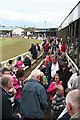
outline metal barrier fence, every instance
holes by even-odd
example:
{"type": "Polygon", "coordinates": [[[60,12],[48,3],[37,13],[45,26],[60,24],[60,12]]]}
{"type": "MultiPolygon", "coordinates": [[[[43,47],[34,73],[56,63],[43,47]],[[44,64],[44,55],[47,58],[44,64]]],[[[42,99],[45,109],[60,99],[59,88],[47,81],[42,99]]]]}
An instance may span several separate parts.
{"type": "Polygon", "coordinates": [[[11,58],[2,62],[1,63],[2,67],[7,67],[8,63],[9,60],[12,60],[14,65],[15,63],[16,65],[16,63],[18,56],[21,56],[22,61],[23,60],[23,56],[26,55],[30,55],[30,52],[26,52],[24,53],[19,55],[15,57],[11,58]]]}
{"type": "MultiPolygon", "coordinates": [[[[28,50],[28,52],[26,52],[15,57],[9,59],[2,62],[0,62],[2,67],[3,69],[3,67],[7,67],[8,65],[8,61],[11,60],[13,61],[13,64],[16,64],[18,56],[21,56],[21,60],[23,60],[23,56],[25,55],[29,55],[31,58],[31,54],[28,50]]],[[[42,48],[43,41],[40,45],[41,50],[42,48]]],[[[32,65],[34,62],[33,60],[32,65]]],[[[43,53],[42,52],[42,54],[43,54],[43,53]]]]}
{"type": "Polygon", "coordinates": [[[72,60],[75,62],[78,67],[80,67],[80,38],[79,37],[77,38],[73,36],[74,37],[70,37],[67,41],[68,49],[68,51],[67,51],[72,60]]]}

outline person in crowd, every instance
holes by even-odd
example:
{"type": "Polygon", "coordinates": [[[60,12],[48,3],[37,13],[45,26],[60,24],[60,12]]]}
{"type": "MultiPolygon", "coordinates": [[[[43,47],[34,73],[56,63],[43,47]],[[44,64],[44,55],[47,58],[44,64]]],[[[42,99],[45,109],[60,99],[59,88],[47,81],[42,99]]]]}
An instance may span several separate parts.
{"type": "Polygon", "coordinates": [[[36,45],[36,49],[37,49],[39,53],[40,51],[40,46],[38,42],[36,45]]]}
{"type": "Polygon", "coordinates": [[[64,89],[62,85],[57,85],[56,89],[56,93],[53,99],[52,100],[52,105],[51,112],[51,116],[52,120],[57,120],[58,117],[65,107],[66,103],[65,105],[65,97],[61,94],[63,94],[64,89]]]}
{"type": "Polygon", "coordinates": [[[14,111],[19,112],[20,108],[21,101],[22,93],[23,83],[24,79],[23,75],[24,77],[24,71],[22,70],[17,70],[16,72],[16,76],[13,76],[13,85],[16,90],[16,93],[14,99],[15,100],[14,111]]]}
{"type": "Polygon", "coordinates": [[[46,71],[46,67],[49,62],[50,62],[50,56],[48,55],[46,55],[46,59],[45,57],[44,62],[42,66],[41,67],[41,71],[45,74],[46,71]]]}
{"type": "MultiPolygon", "coordinates": [[[[13,73],[12,75],[9,69],[4,67],[2,70],[2,78],[4,75],[8,75],[12,77],[13,78],[13,82],[14,80],[13,73]]],[[[14,87],[12,88],[8,91],[13,92],[14,95],[16,92],[15,88],[14,87]]]]}
{"type": "Polygon", "coordinates": [[[52,54],[56,54],[57,52],[58,49],[59,51],[59,47],[57,43],[56,45],[56,41],[55,41],[51,43],[51,46],[52,54]]]}
{"type": "Polygon", "coordinates": [[[50,48],[49,42],[47,42],[43,45],[44,55],[44,59],[46,55],[47,55],[50,48]]]}
{"type": "Polygon", "coordinates": [[[24,68],[24,64],[22,60],[21,61],[21,56],[18,56],[16,64],[18,66],[18,70],[23,69],[24,68]]]}
{"type": "Polygon", "coordinates": [[[45,62],[45,66],[51,61],[50,56],[51,55],[46,55],[45,62]]]}
{"type": "MultiPolygon", "coordinates": [[[[57,120],[69,120],[71,116],[70,116],[66,106],[65,107],[63,111],[62,111],[57,120]]],[[[72,90],[70,88],[66,88],[65,92],[67,96],[67,94],[72,90]]]]}
{"type": "Polygon", "coordinates": [[[8,69],[9,69],[12,74],[13,72],[13,68],[14,66],[12,62],[13,62],[13,60],[9,60],[8,63],[8,69]]]}
{"type": "Polygon", "coordinates": [[[13,89],[13,80],[12,76],[7,74],[7,75],[2,76],[0,80],[0,85],[1,83],[0,90],[0,95],[1,99],[0,100],[2,100],[2,101],[0,104],[0,112],[1,110],[0,115],[2,112],[2,115],[0,117],[2,116],[2,120],[11,119],[12,119],[16,116],[17,118],[17,115],[13,116],[13,111],[14,99],[14,95],[12,91],[12,94],[10,90],[13,89]],[[2,106],[1,104],[2,103],[2,106]]]}
{"type": "Polygon", "coordinates": [[[66,99],[67,109],[71,117],[70,120],[79,120],[80,118],[80,89],[74,89],[76,90],[72,90],[67,94],[66,99]]]}
{"type": "Polygon", "coordinates": [[[72,84],[72,89],[80,89],[80,75],[78,75],[75,79],[72,84]]]}
{"type": "Polygon", "coordinates": [[[73,73],[69,71],[66,63],[64,62],[62,62],[60,66],[60,69],[57,71],[55,72],[59,74],[60,78],[61,79],[63,83],[62,82],[64,89],[64,96],[65,94],[65,89],[67,88],[67,84],[72,74],[73,73]]]}
{"type": "Polygon", "coordinates": [[[13,70],[13,74],[17,75],[16,74],[17,69],[18,71],[18,66],[19,65],[15,64],[13,70]]]}
{"type": "Polygon", "coordinates": [[[32,43],[30,48],[29,51],[31,52],[32,56],[33,59],[37,59],[37,53],[36,46],[32,43]]]}
{"type": "Polygon", "coordinates": [[[65,53],[66,49],[66,46],[64,41],[61,46],[61,52],[65,53]]]}
{"type": "Polygon", "coordinates": [[[31,60],[29,56],[28,55],[24,55],[24,59],[23,62],[26,68],[26,66],[29,66],[30,69],[31,65],[31,60]]]}
{"type": "Polygon", "coordinates": [[[66,56],[66,55],[67,54],[63,53],[61,55],[60,63],[65,62],[68,66],[68,62],[66,56]]]}
{"type": "Polygon", "coordinates": [[[2,70],[2,76],[6,74],[10,74],[10,70],[8,68],[4,67],[2,70]]]}
{"type": "Polygon", "coordinates": [[[78,76],[77,74],[79,73],[76,72],[74,73],[73,73],[69,80],[67,84],[68,88],[72,89],[72,85],[75,83],[78,76]]]}
{"type": "Polygon", "coordinates": [[[59,64],[57,60],[57,56],[53,54],[52,53],[50,57],[51,61],[46,65],[46,74],[48,77],[48,82],[49,86],[51,82],[51,78],[53,78],[56,73],[56,71],[60,70],[59,69],[59,64]]]}
{"type": "Polygon", "coordinates": [[[60,81],[60,78],[58,74],[55,74],[54,79],[52,80],[54,80],[50,85],[47,90],[47,93],[51,94],[50,95],[50,100],[52,101],[53,98],[56,92],[56,89],[57,85],[62,85],[62,81],[60,81]]]}
{"type": "Polygon", "coordinates": [[[28,80],[24,86],[22,92],[21,107],[21,112],[20,112],[24,118],[31,118],[36,119],[41,118],[45,118],[44,111],[45,110],[48,108],[47,95],[45,90],[43,86],[39,83],[40,81],[41,75],[41,71],[36,69],[32,71],[31,74],[31,79],[28,80]]]}

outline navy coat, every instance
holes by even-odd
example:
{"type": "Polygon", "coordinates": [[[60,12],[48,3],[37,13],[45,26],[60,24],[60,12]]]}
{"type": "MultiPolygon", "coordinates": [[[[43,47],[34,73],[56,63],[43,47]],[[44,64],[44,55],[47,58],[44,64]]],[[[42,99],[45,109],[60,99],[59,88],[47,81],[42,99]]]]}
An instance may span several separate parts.
{"type": "Polygon", "coordinates": [[[44,112],[44,110],[46,110],[48,106],[47,97],[47,95],[45,89],[37,80],[31,79],[24,85],[24,87],[22,91],[21,107],[21,114],[27,118],[44,118],[45,117],[44,112]]]}

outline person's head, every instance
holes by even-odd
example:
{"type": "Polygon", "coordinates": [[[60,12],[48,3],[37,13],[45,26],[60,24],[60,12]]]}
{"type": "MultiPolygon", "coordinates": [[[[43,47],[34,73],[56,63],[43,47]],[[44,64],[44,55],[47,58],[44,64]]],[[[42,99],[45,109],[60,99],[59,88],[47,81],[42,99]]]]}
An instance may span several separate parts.
{"type": "Polygon", "coordinates": [[[10,60],[7,62],[11,65],[13,61],[11,60],[10,60]]]}
{"type": "Polygon", "coordinates": [[[22,78],[24,75],[24,70],[21,69],[16,71],[16,75],[17,79],[22,78]]]}
{"type": "Polygon", "coordinates": [[[9,75],[10,74],[10,70],[7,68],[3,68],[2,71],[2,75],[4,75],[8,74],[9,75]]]}
{"type": "Polygon", "coordinates": [[[56,89],[56,93],[62,94],[64,91],[64,89],[62,85],[57,85],[56,89]]]}
{"type": "Polygon", "coordinates": [[[17,60],[20,61],[21,61],[21,56],[18,56],[17,60]]]}
{"type": "Polygon", "coordinates": [[[35,44],[38,46],[39,46],[39,43],[35,44]]]}
{"type": "Polygon", "coordinates": [[[80,111],[80,89],[76,89],[71,91],[67,94],[66,99],[67,109],[70,115],[71,116],[72,116],[76,113],[80,111]]]}
{"type": "Polygon", "coordinates": [[[55,74],[54,76],[54,80],[57,84],[60,80],[60,78],[58,74],[55,74]]]}
{"type": "Polygon", "coordinates": [[[13,86],[13,79],[11,75],[5,75],[1,77],[0,82],[1,86],[7,91],[11,89],[13,86]]]}
{"type": "Polygon", "coordinates": [[[31,46],[34,46],[34,43],[31,43],[31,46]]]}
{"type": "Polygon", "coordinates": [[[31,78],[39,81],[40,82],[41,81],[41,77],[44,75],[43,72],[42,72],[38,69],[36,69],[32,71],[31,74],[31,78]]]}
{"type": "Polygon", "coordinates": [[[67,68],[67,64],[64,62],[62,62],[60,66],[62,71],[65,71],[67,68]]]}
{"type": "Polygon", "coordinates": [[[57,60],[57,56],[53,54],[52,55],[51,53],[50,58],[53,64],[56,64],[57,60]]]}

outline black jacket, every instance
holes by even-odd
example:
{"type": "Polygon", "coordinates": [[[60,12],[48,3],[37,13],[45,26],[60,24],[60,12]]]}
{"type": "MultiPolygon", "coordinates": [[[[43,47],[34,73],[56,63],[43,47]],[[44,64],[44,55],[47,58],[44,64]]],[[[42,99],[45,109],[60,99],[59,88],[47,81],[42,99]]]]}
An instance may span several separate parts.
{"type": "Polygon", "coordinates": [[[63,86],[65,90],[67,87],[67,83],[69,80],[72,74],[73,73],[68,70],[65,70],[64,72],[60,69],[55,73],[58,73],[60,77],[60,79],[63,83],[63,86]]]}
{"type": "Polygon", "coordinates": [[[11,97],[13,100],[13,95],[8,93],[0,86],[0,113],[2,110],[2,118],[3,120],[6,119],[12,119],[13,117],[12,116],[13,112],[13,108],[12,105],[14,104],[12,100],[11,101],[11,97]],[[2,106],[1,104],[2,102],[2,106]]]}

